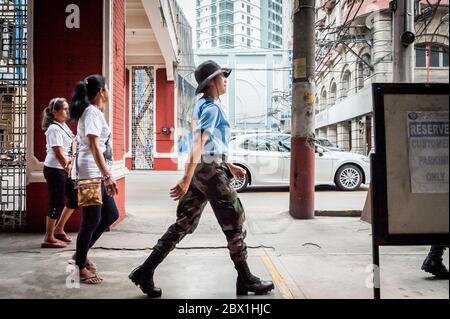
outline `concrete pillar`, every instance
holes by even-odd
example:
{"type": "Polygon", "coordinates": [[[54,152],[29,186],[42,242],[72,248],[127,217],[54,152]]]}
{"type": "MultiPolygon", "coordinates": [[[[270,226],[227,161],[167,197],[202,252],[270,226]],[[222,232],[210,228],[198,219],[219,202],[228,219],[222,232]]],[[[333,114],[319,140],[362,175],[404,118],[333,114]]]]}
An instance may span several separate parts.
{"type": "Polygon", "coordinates": [[[129,68],[127,68],[125,78],[125,95],[126,93],[125,102],[125,136],[126,142],[125,149],[126,153],[125,158],[125,165],[128,170],[132,170],[132,143],[131,120],[131,73],[129,68]]]}
{"type": "Polygon", "coordinates": [[[375,76],[372,82],[392,82],[392,54],[393,49],[392,42],[392,13],[389,11],[379,11],[372,16],[373,26],[373,55],[372,59],[374,62],[374,72],[375,76]]]}
{"type": "Polygon", "coordinates": [[[350,142],[351,130],[350,126],[347,122],[337,123],[337,143],[340,148],[346,151],[350,151],[350,142]]]}
{"type": "MultiPolygon", "coordinates": [[[[45,136],[40,126],[42,112],[52,97],[65,97],[69,102],[76,83],[88,75],[97,73],[105,75],[110,91],[110,100],[105,110],[105,117],[113,132],[114,165],[112,172],[119,186],[119,196],[114,197],[122,218],[125,214],[125,185],[124,152],[125,145],[123,131],[125,114],[124,109],[124,1],[93,0],[89,1],[75,0],[30,0],[29,4],[30,20],[30,38],[28,72],[29,80],[28,95],[29,110],[27,114],[28,132],[27,141],[28,145],[27,162],[27,231],[44,231],[48,205],[47,185],[43,176],[43,162],[46,155],[45,144],[45,136]],[[67,18],[72,14],[80,16],[79,28],[66,23],[67,18]],[[76,5],[77,11],[65,12],[69,5],[76,5]]],[[[75,213],[67,225],[67,231],[77,231],[81,214],[75,213]]],[[[76,123],[70,123],[72,130],[76,132],[76,123]]]]}
{"type": "Polygon", "coordinates": [[[331,125],[327,127],[327,131],[326,136],[329,141],[334,144],[338,143],[337,142],[337,126],[335,125],[331,125]]]}
{"type": "Polygon", "coordinates": [[[125,58],[125,0],[118,0],[112,1],[108,0],[104,0],[104,6],[109,13],[110,18],[106,17],[106,22],[111,25],[109,26],[110,39],[105,41],[104,46],[104,50],[110,57],[112,64],[105,73],[109,76],[108,82],[111,92],[109,111],[110,116],[108,120],[112,129],[113,149],[113,157],[114,163],[112,173],[117,181],[120,192],[115,198],[120,214],[117,224],[125,217],[125,177],[126,171],[125,158],[127,134],[126,135],[127,127],[126,87],[125,58]]]}
{"type": "Polygon", "coordinates": [[[365,126],[364,121],[360,118],[353,118],[351,128],[352,126],[352,131],[351,138],[352,136],[351,151],[354,153],[363,154],[365,149],[365,126]]]}
{"type": "Polygon", "coordinates": [[[372,113],[371,120],[371,149],[368,151],[375,151],[375,122],[373,114],[372,113]]]}

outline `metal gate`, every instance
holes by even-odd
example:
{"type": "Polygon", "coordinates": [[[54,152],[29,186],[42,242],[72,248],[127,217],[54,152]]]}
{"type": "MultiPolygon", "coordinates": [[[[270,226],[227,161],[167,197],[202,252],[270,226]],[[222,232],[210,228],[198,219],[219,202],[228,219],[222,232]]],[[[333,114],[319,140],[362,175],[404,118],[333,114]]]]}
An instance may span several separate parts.
{"type": "Polygon", "coordinates": [[[1,30],[0,57],[0,229],[23,229],[25,217],[26,161],[26,121],[27,99],[27,0],[0,0],[0,26],[1,30]]]}
{"type": "Polygon", "coordinates": [[[153,127],[154,111],[154,68],[147,66],[132,67],[132,170],[153,170],[154,131],[153,127]]]}

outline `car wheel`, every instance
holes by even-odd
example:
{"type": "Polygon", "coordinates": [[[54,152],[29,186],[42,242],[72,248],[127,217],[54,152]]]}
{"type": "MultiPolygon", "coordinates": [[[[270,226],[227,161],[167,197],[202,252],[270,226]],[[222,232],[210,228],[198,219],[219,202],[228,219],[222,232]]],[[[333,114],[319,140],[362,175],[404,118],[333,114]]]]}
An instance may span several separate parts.
{"type": "Polygon", "coordinates": [[[358,189],[362,183],[363,177],[361,170],[357,166],[351,165],[345,165],[339,169],[336,174],[335,182],[339,189],[343,191],[354,191],[358,189]]]}
{"type": "Polygon", "coordinates": [[[234,178],[231,180],[231,184],[235,191],[239,193],[239,192],[243,192],[248,186],[249,182],[249,173],[247,170],[247,173],[244,178],[245,179],[240,180],[236,178],[234,178]]]}

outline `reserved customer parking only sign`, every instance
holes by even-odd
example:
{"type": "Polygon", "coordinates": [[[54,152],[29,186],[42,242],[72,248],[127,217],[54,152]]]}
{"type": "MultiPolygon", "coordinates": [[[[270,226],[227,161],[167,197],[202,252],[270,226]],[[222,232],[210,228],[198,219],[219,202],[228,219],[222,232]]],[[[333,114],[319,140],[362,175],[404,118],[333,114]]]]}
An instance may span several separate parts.
{"type": "Polygon", "coordinates": [[[449,112],[407,112],[409,157],[411,182],[411,192],[416,194],[435,193],[449,193],[449,112]]]}

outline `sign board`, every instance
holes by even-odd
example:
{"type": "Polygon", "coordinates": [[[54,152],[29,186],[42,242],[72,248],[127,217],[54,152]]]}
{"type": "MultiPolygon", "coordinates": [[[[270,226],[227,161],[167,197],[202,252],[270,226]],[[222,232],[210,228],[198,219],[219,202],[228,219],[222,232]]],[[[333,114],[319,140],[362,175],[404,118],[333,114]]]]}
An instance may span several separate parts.
{"type": "Polygon", "coordinates": [[[372,223],[372,239],[374,274],[374,299],[381,299],[379,246],[392,245],[449,245],[449,92],[449,84],[376,84],[372,85],[375,126],[375,153],[371,157],[372,192],[371,197],[372,223]]]}
{"type": "Polygon", "coordinates": [[[449,188],[449,174],[448,170],[449,160],[449,112],[407,112],[407,120],[409,161],[411,177],[411,192],[415,194],[428,194],[439,193],[448,194],[449,188]]]}
{"type": "Polygon", "coordinates": [[[378,245],[426,245],[439,244],[448,245],[449,241],[449,92],[449,84],[373,84],[375,128],[375,153],[372,157],[372,219],[374,242],[378,245]]]}

